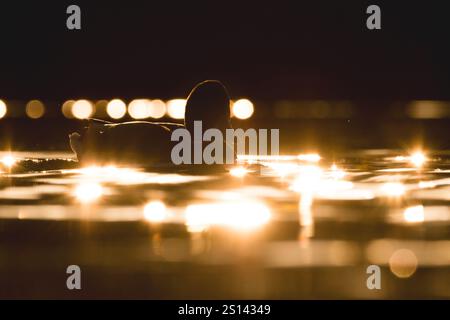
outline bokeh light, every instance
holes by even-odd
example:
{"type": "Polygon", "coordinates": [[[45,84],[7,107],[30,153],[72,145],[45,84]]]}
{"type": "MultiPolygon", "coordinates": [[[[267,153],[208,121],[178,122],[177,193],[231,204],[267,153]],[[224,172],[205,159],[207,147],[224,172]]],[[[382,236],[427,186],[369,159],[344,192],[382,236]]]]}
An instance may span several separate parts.
{"type": "Polygon", "coordinates": [[[106,109],[108,104],[108,100],[102,99],[101,100],[97,100],[94,105],[94,107],[95,113],[97,117],[101,117],[103,118],[107,116],[107,111],[106,109]]]}
{"type": "Polygon", "coordinates": [[[410,157],[410,160],[413,165],[417,167],[422,167],[427,160],[427,159],[423,152],[419,151],[416,151],[418,152],[414,152],[410,157]]]}
{"type": "Polygon", "coordinates": [[[15,164],[17,160],[11,155],[6,155],[2,157],[0,161],[5,167],[10,168],[15,164]]]}
{"type": "Polygon", "coordinates": [[[232,116],[233,116],[239,119],[247,119],[251,117],[253,115],[254,109],[253,103],[250,100],[246,99],[239,99],[232,104],[232,116]]]}
{"type": "Polygon", "coordinates": [[[395,275],[400,278],[407,278],[412,276],[415,272],[417,268],[418,264],[418,260],[415,254],[411,250],[407,249],[400,249],[395,251],[392,255],[389,260],[389,265],[391,272],[395,275]]]}
{"type": "Polygon", "coordinates": [[[245,176],[248,172],[249,171],[245,168],[240,166],[238,167],[237,167],[230,169],[230,174],[235,177],[239,177],[240,178],[245,176]]]}
{"type": "Polygon", "coordinates": [[[281,178],[294,174],[298,173],[300,168],[296,163],[286,162],[263,162],[264,166],[270,169],[275,175],[280,177],[281,178]]]}
{"type": "Polygon", "coordinates": [[[335,179],[343,179],[347,174],[345,171],[340,168],[335,164],[333,164],[330,169],[330,176],[335,179]]]}
{"type": "Polygon", "coordinates": [[[402,183],[392,182],[391,182],[383,184],[380,188],[380,189],[384,196],[393,197],[398,197],[403,196],[406,190],[405,191],[405,187],[402,183]]]}
{"type": "Polygon", "coordinates": [[[80,202],[85,203],[90,203],[96,200],[101,197],[103,193],[103,189],[101,185],[99,183],[93,182],[85,182],[81,183],[76,187],[74,195],[80,202]]]}
{"type": "Polygon", "coordinates": [[[126,105],[121,99],[114,99],[110,101],[109,101],[106,108],[107,113],[111,118],[115,119],[119,119],[125,116],[127,110],[126,105]]]}
{"type": "Polygon", "coordinates": [[[324,182],[323,178],[324,172],[320,167],[313,165],[304,165],[306,166],[301,166],[297,168],[298,175],[291,185],[291,190],[302,193],[308,192],[313,192],[321,190],[324,186],[323,182],[324,182]]]}
{"type": "Polygon", "coordinates": [[[144,119],[149,117],[150,115],[149,101],[145,99],[135,99],[130,102],[128,108],[128,112],[131,117],[135,119],[144,119]]]}
{"type": "Polygon", "coordinates": [[[0,119],[4,117],[6,115],[7,111],[7,107],[5,102],[1,100],[0,101],[0,119]]]}
{"type": "Polygon", "coordinates": [[[80,119],[84,119],[88,118],[94,113],[94,109],[93,105],[90,101],[82,99],[83,100],[78,100],[74,102],[71,109],[72,109],[72,113],[74,117],[80,119]]]}
{"type": "Polygon", "coordinates": [[[438,119],[448,117],[450,114],[450,106],[446,103],[441,101],[423,100],[417,100],[411,102],[407,107],[406,111],[409,116],[413,118],[420,119],[438,119]]]}
{"type": "Polygon", "coordinates": [[[242,200],[242,201],[196,204],[189,205],[186,209],[185,215],[188,231],[193,232],[199,232],[204,230],[211,226],[219,226],[230,227],[237,230],[246,231],[256,229],[268,223],[271,217],[271,213],[268,207],[264,204],[260,202],[248,200],[242,200]]]}
{"type": "Polygon", "coordinates": [[[309,153],[311,154],[301,154],[297,156],[298,160],[309,162],[319,162],[321,160],[321,156],[319,154],[313,153],[309,153]]]}
{"type": "Polygon", "coordinates": [[[37,100],[32,100],[28,102],[26,106],[26,112],[27,116],[33,119],[37,119],[42,117],[44,115],[45,111],[45,107],[43,103],[41,101],[37,100]]]}
{"type": "Polygon", "coordinates": [[[186,105],[186,100],[184,99],[172,99],[167,102],[167,112],[170,117],[174,119],[183,119],[184,117],[186,105]]]}
{"type": "Polygon", "coordinates": [[[157,200],[154,200],[145,205],[144,210],[144,216],[145,220],[146,220],[153,223],[158,223],[162,222],[166,219],[167,215],[166,205],[161,201],[157,200]]]}
{"type": "Polygon", "coordinates": [[[149,103],[149,116],[152,118],[158,119],[164,117],[164,116],[166,112],[166,105],[164,101],[157,99],[153,100],[152,99],[149,103]]]}
{"type": "Polygon", "coordinates": [[[419,205],[415,206],[412,206],[405,209],[403,213],[404,219],[406,222],[411,223],[416,223],[423,222],[425,219],[425,214],[423,205],[419,205]]]}
{"type": "Polygon", "coordinates": [[[73,118],[72,109],[72,107],[75,102],[75,100],[67,100],[62,104],[61,111],[64,116],[65,117],[71,119],[69,118],[73,118]]]}

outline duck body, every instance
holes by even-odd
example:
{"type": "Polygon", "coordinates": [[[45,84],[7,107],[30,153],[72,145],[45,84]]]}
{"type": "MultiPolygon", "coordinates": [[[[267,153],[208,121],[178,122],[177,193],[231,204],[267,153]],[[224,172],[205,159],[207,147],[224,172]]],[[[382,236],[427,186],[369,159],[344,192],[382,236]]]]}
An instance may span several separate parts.
{"type": "Polygon", "coordinates": [[[220,130],[224,135],[226,128],[231,128],[230,115],[230,99],[227,91],[221,82],[214,80],[208,80],[198,84],[190,93],[187,99],[185,111],[184,125],[175,123],[138,121],[119,123],[113,123],[101,120],[93,119],[88,120],[81,133],[76,132],[69,135],[70,145],[80,162],[84,165],[107,165],[111,164],[118,165],[138,165],[148,167],[163,165],[167,166],[174,165],[171,159],[171,153],[174,146],[177,142],[171,142],[171,136],[173,131],[179,128],[184,128],[189,131],[190,135],[194,137],[194,121],[201,121],[204,129],[214,128],[220,130]]]}
{"type": "Polygon", "coordinates": [[[72,149],[76,154],[79,161],[84,164],[106,165],[110,164],[121,165],[155,165],[170,164],[170,155],[173,145],[170,138],[172,131],[183,126],[175,123],[155,123],[143,121],[136,121],[120,123],[109,123],[94,119],[89,119],[87,125],[81,135],[76,133],[70,135],[70,144],[72,149]]]}

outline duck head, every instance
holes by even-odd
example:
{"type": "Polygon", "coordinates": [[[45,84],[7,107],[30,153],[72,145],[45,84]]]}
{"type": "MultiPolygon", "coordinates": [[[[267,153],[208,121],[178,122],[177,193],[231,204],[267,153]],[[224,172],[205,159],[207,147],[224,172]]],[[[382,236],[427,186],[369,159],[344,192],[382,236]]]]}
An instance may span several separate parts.
{"type": "Polygon", "coordinates": [[[232,128],[230,120],[230,97],[224,85],[220,81],[214,80],[208,80],[198,84],[190,93],[187,99],[185,115],[185,126],[193,136],[194,130],[194,121],[202,121],[202,126],[203,130],[214,128],[221,130],[224,135],[227,128],[232,128]]]}

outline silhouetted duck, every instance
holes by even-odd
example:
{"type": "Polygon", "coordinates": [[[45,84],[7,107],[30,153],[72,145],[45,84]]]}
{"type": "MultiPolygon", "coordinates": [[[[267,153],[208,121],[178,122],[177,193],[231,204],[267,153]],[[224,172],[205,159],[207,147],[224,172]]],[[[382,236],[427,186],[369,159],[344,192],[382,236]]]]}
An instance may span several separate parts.
{"type": "Polygon", "coordinates": [[[94,119],[88,119],[82,133],[73,133],[69,135],[70,145],[81,164],[94,164],[98,165],[113,164],[125,164],[151,166],[164,164],[171,165],[171,149],[177,142],[171,142],[171,134],[174,129],[186,127],[190,132],[193,140],[194,134],[194,121],[202,121],[203,132],[210,128],[216,128],[222,131],[224,135],[227,128],[231,128],[230,117],[230,98],[228,92],[221,82],[214,80],[210,80],[199,83],[190,93],[186,102],[184,126],[176,123],[138,121],[115,123],[94,119]]]}

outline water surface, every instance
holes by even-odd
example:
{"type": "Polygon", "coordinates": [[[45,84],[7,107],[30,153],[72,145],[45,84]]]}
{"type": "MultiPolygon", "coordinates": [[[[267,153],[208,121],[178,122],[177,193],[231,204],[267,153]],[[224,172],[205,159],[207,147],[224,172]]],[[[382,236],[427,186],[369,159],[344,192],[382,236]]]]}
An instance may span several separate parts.
{"type": "Polygon", "coordinates": [[[0,295],[4,297],[101,297],[186,298],[387,298],[450,297],[450,231],[450,154],[443,152],[410,155],[394,150],[363,150],[344,154],[329,159],[313,154],[284,155],[276,157],[241,157],[239,163],[226,172],[213,174],[197,174],[166,168],[80,167],[71,154],[38,152],[0,153],[0,272],[2,280],[0,295]],[[82,267],[84,289],[76,294],[65,289],[65,269],[70,263],[82,267]],[[382,269],[382,290],[368,290],[366,268],[374,263],[382,269]]]}

